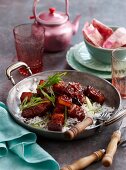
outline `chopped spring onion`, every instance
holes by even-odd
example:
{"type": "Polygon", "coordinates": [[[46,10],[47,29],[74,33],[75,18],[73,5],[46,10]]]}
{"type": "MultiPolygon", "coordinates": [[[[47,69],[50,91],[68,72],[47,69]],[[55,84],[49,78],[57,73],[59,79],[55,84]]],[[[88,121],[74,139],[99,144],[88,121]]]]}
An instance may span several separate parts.
{"type": "Polygon", "coordinates": [[[89,110],[93,110],[93,106],[89,98],[86,96],[86,102],[89,109],[89,110]]]}
{"type": "Polygon", "coordinates": [[[45,88],[47,88],[55,84],[59,83],[62,79],[61,77],[65,76],[66,74],[66,72],[62,73],[57,73],[53,75],[48,77],[48,78],[42,85],[38,85],[39,90],[40,89],[45,88]]]}
{"type": "Polygon", "coordinates": [[[51,93],[51,96],[47,94],[44,90],[41,89],[41,92],[44,96],[45,97],[50,101],[51,101],[54,106],[55,104],[55,97],[54,93],[51,93]]]}
{"type": "Polygon", "coordinates": [[[48,100],[44,100],[40,97],[31,97],[31,98],[29,102],[27,101],[28,99],[26,96],[25,99],[23,101],[20,105],[20,109],[21,111],[27,108],[29,108],[37,105],[43,103],[50,102],[48,100]]]}

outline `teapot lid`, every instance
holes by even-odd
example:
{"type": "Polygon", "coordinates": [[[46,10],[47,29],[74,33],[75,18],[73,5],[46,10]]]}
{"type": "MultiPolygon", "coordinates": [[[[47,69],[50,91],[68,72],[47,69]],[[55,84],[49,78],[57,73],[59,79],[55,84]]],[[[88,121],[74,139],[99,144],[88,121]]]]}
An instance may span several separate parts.
{"type": "Polygon", "coordinates": [[[56,12],[56,9],[52,7],[50,9],[49,7],[49,12],[44,12],[39,14],[36,19],[39,23],[46,25],[59,25],[65,23],[68,19],[68,15],[64,14],[66,13],[60,12],[56,12]]]}

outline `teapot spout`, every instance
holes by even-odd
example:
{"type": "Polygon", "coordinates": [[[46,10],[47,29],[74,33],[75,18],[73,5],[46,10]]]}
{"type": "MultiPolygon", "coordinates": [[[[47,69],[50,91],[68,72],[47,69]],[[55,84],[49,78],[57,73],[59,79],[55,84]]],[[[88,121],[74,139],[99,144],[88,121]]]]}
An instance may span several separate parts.
{"type": "Polygon", "coordinates": [[[76,32],[78,31],[80,21],[81,15],[78,15],[75,19],[72,24],[73,24],[73,35],[77,33],[76,32]]]}

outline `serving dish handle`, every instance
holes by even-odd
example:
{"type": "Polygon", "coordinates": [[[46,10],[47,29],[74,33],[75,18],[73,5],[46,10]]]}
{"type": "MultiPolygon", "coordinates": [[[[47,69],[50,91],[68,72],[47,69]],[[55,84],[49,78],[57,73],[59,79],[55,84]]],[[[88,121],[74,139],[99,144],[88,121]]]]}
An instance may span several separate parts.
{"type": "Polygon", "coordinates": [[[15,70],[16,70],[21,67],[25,67],[28,71],[31,76],[32,74],[32,72],[30,68],[26,63],[19,61],[20,62],[16,62],[16,63],[9,66],[6,70],[6,74],[8,78],[12,83],[14,86],[16,84],[14,79],[11,73],[15,70]]]}
{"type": "Polygon", "coordinates": [[[126,116],[126,109],[124,109],[120,111],[115,115],[113,116],[108,120],[104,122],[104,125],[107,126],[116,122],[122,119],[126,116]]]}

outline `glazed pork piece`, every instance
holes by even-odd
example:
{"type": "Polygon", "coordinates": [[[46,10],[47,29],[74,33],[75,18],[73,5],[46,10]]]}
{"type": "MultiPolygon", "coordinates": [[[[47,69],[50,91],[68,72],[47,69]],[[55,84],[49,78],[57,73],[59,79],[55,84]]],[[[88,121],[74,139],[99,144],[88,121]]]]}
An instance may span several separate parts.
{"type": "Polygon", "coordinates": [[[60,94],[60,95],[63,94],[67,95],[68,97],[72,98],[72,102],[75,102],[75,104],[82,105],[85,99],[85,97],[83,93],[83,88],[80,83],[72,82],[65,83],[64,81],[63,81],[59,83],[54,85],[53,88],[54,92],[60,94]]]}
{"type": "Polygon", "coordinates": [[[69,101],[67,97],[65,96],[64,98],[64,95],[60,95],[59,97],[58,95],[56,102],[56,106],[55,106],[52,114],[51,115],[51,119],[48,123],[48,130],[57,131],[61,131],[64,124],[65,118],[65,105],[69,105],[69,101]]]}
{"type": "Polygon", "coordinates": [[[65,94],[66,83],[64,81],[60,81],[60,82],[53,85],[53,91],[58,94],[65,94]]]}
{"type": "Polygon", "coordinates": [[[33,106],[29,108],[24,109],[22,112],[22,117],[27,118],[34,118],[36,116],[44,116],[48,110],[52,107],[52,103],[50,101],[46,101],[48,102],[41,103],[35,106],[33,106]]]}
{"type": "Polygon", "coordinates": [[[57,102],[59,101],[57,99],[56,105],[54,109],[52,114],[51,115],[51,119],[48,123],[48,130],[57,131],[61,131],[64,124],[65,118],[64,114],[65,112],[65,106],[57,102]]]}
{"type": "Polygon", "coordinates": [[[54,108],[54,112],[52,114],[51,119],[48,124],[48,130],[59,131],[61,131],[64,124],[65,118],[65,106],[67,109],[67,117],[73,118],[77,118],[78,121],[83,121],[83,120],[85,117],[86,111],[79,106],[75,104],[72,103],[72,98],[68,97],[65,95],[62,95],[58,96],[57,104],[55,110],[54,108]]]}
{"type": "Polygon", "coordinates": [[[75,104],[72,104],[70,108],[68,110],[68,117],[75,118],[76,118],[80,121],[84,121],[83,120],[85,117],[86,111],[79,106],[75,104]]]}
{"type": "Polygon", "coordinates": [[[59,121],[49,121],[48,125],[46,126],[48,126],[48,130],[55,131],[62,131],[62,127],[63,127],[61,122],[59,121]]]}
{"type": "Polygon", "coordinates": [[[66,87],[65,89],[65,93],[73,99],[78,99],[78,102],[82,105],[84,103],[85,99],[85,97],[83,93],[83,88],[80,83],[73,82],[69,82],[66,87]]]}
{"type": "Polygon", "coordinates": [[[70,107],[72,104],[72,98],[71,98],[66,95],[60,95],[62,96],[58,96],[58,103],[67,107],[70,107]]]}
{"type": "Polygon", "coordinates": [[[52,113],[51,119],[48,123],[48,130],[57,131],[62,131],[62,128],[64,124],[64,112],[63,114],[61,113],[54,113],[53,115],[52,113]]]}
{"type": "Polygon", "coordinates": [[[64,113],[53,113],[51,116],[51,120],[54,121],[60,121],[63,126],[64,122],[64,113]]]}
{"type": "Polygon", "coordinates": [[[27,101],[31,101],[30,100],[33,95],[33,93],[31,92],[23,92],[21,95],[20,99],[22,103],[24,100],[25,99],[27,99],[27,101]]]}
{"type": "Polygon", "coordinates": [[[87,86],[84,90],[84,94],[88,97],[93,101],[101,104],[102,106],[103,102],[104,104],[105,98],[104,94],[101,93],[101,91],[91,86],[87,86]]]}
{"type": "Polygon", "coordinates": [[[60,105],[57,101],[54,109],[53,112],[54,113],[64,113],[65,111],[65,106],[61,104],[60,105]]]}

